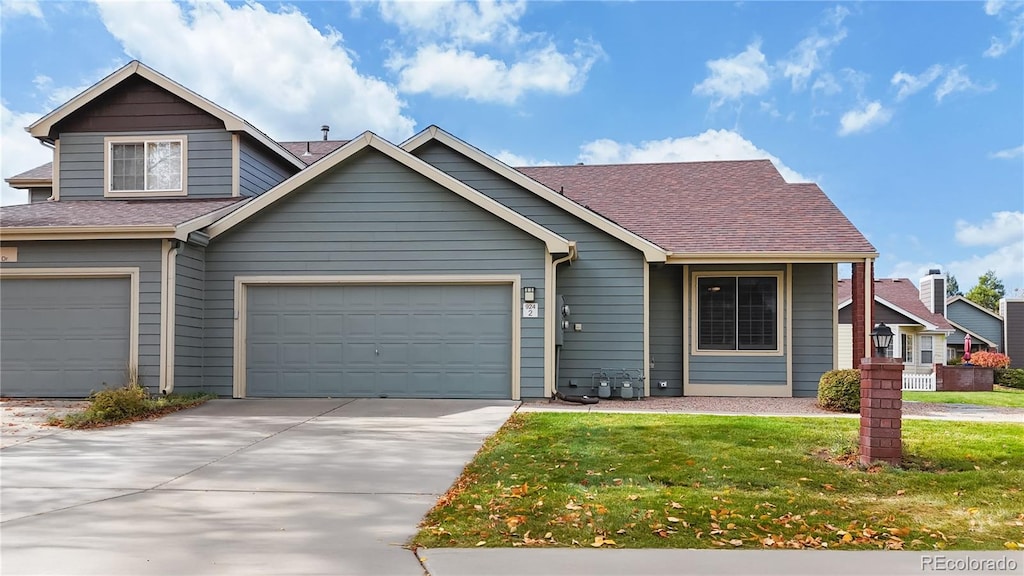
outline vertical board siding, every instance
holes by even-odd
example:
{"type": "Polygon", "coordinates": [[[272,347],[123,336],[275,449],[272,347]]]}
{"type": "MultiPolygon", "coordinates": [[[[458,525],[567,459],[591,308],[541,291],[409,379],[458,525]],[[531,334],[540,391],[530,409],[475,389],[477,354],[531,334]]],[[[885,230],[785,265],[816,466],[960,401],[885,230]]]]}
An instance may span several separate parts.
{"type": "MultiPolygon", "coordinates": [[[[134,133],[119,132],[115,133],[62,133],[60,139],[59,183],[61,200],[102,200],[104,196],[104,137],[132,135],[134,133]]],[[[201,131],[180,131],[164,134],[187,135],[187,191],[190,198],[231,197],[231,134],[223,130],[205,130],[201,131]]],[[[160,136],[160,132],[136,133],[141,137],[160,136]]]]}
{"type": "MultiPolygon", "coordinates": [[[[952,321],[985,338],[997,344],[1000,350],[1004,349],[1003,338],[1003,322],[999,319],[976,309],[971,305],[958,300],[949,304],[947,308],[947,318],[952,321]]],[[[950,339],[950,344],[963,346],[963,338],[958,341],[950,339]]],[[[978,342],[974,344],[982,344],[978,342]]]]}
{"type": "Polygon", "coordinates": [[[793,395],[799,397],[816,396],[820,378],[823,373],[833,369],[833,348],[836,344],[833,332],[833,311],[836,305],[833,299],[832,264],[793,264],[793,341],[792,345],[793,363],[793,395]]]}
{"type": "MultiPolygon", "coordinates": [[[[544,307],[544,277],[546,252],[543,243],[384,155],[367,150],[346,161],[211,243],[207,250],[204,348],[206,388],[224,396],[232,393],[234,282],[235,276],[262,275],[369,275],[520,274],[523,286],[537,287],[537,301],[544,307]]],[[[544,361],[543,320],[539,317],[521,320],[521,354],[521,397],[544,397],[543,369],[544,361]]]]}
{"type": "Polygon", "coordinates": [[[261,194],[272,188],[295,173],[296,169],[283,161],[272,156],[247,137],[241,136],[239,150],[239,187],[241,195],[249,197],[261,194]]]}
{"type": "Polygon", "coordinates": [[[196,391],[203,388],[203,329],[204,309],[205,251],[204,247],[187,244],[177,251],[175,271],[175,355],[174,384],[175,390],[181,392],[196,391]]]}
{"type": "Polygon", "coordinates": [[[417,149],[414,153],[427,162],[532,220],[568,239],[578,241],[579,259],[569,264],[561,264],[557,272],[557,293],[564,297],[572,312],[571,322],[583,324],[582,332],[565,331],[557,386],[567,392],[583,393],[590,385],[593,372],[602,369],[643,371],[643,266],[647,266],[642,253],[507,180],[442,144],[434,142],[417,149]],[[570,380],[579,387],[568,388],[570,380]]]}
{"type": "MultiPolygon", "coordinates": [[[[689,381],[694,384],[732,384],[785,385],[787,380],[785,353],[789,348],[786,338],[785,322],[787,301],[784,275],[778,289],[778,302],[782,307],[782,324],[779,334],[779,342],[784,354],[777,356],[766,356],[734,354],[718,356],[710,355],[694,355],[687,349],[689,381]]],[[[695,274],[701,272],[715,272],[720,271],[724,273],[754,271],[768,272],[785,271],[785,265],[690,265],[690,276],[687,280],[687,295],[686,306],[692,306],[690,292],[695,274]]],[[[692,318],[696,318],[697,310],[689,309],[685,320],[692,325],[692,318]]],[[[691,345],[697,337],[697,333],[691,333],[690,338],[691,345]]],[[[831,310],[828,317],[831,324],[831,310]]]]}
{"type": "Polygon", "coordinates": [[[100,267],[139,267],[139,374],[143,385],[155,391],[159,384],[160,346],[161,242],[157,240],[65,241],[11,242],[10,245],[18,248],[18,263],[4,263],[4,268],[77,268],[100,267]]]}
{"type": "Polygon", "coordinates": [[[682,266],[661,266],[652,264],[650,272],[650,319],[651,377],[650,388],[652,396],[682,396],[683,344],[683,302],[684,292],[682,272],[682,266]],[[667,389],[659,388],[659,381],[665,381],[669,384],[667,389]]]}

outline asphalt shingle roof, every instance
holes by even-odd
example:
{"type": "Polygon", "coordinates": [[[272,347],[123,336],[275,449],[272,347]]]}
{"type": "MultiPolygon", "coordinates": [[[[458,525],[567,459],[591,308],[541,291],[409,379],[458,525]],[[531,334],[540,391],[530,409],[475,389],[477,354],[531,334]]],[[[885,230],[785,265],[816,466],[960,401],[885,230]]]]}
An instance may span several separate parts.
{"type": "Polygon", "coordinates": [[[33,181],[37,180],[48,181],[52,179],[52,162],[47,163],[29,170],[13,176],[7,179],[9,181],[33,181]]]}
{"type": "Polygon", "coordinates": [[[769,160],[642,164],[586,165],[518,168],[521,172],[652,242],[677,254],[793,252],[797,253],[830,252],[872,253],[876,250],[815,184],[787,184],[769,160]]]}
{"type": "Polygon", "coordinates": [[[162,200],[157,199],[59,201],[0,207],[0,229],[19,227],[88,227],[111,226],[176,226],[213,212],[236,204],[240,206],[247,199],[237,198],[219,199],[196,199],[162,200]]]}
{"type": "Polygon", "coordinates": [[[307,166],[319,160],[349,142],[348,140],[315,140],[313,141],[279,142],[286,149],[301,160],[306,163],[307,166]]]}
{"type": "MultiPolygon", "coordinates": [[[[939,329],[950,330],[954,329],[947,319],[940,314],[930,312],[921,300],[918,288],[912,281],[906,278],[887,278],[874,280],[874,292],[876,296],[934,325],[939,329]]],[[[852,295],[852,285],[850,280],[843,279],[838,281],[838,299],[840,303],[850,299],[852,295]]]]}

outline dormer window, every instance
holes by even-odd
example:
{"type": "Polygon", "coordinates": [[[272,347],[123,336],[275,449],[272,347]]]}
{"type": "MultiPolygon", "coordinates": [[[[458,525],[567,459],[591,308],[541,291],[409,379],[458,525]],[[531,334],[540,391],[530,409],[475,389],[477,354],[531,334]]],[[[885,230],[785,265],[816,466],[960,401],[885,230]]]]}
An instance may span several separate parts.
{"type": "Polygon", "coordinates": [[[137,137],[105,137],[105,183],[104,196],[111,197],[179,196],[187,195],[186,181],[187,136],[137,137]]]}

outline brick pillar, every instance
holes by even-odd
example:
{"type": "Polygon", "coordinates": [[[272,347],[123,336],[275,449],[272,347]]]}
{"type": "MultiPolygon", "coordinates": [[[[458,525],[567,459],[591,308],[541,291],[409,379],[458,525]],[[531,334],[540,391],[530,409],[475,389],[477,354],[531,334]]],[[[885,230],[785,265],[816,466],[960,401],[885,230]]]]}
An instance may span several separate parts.
{"type": "Polygon", "coordinates": [[[872,317],[873,309],[873,263],[869,260],[866,262],[854,263],[852,269],[852,321],[854,366],[859,368],[859,359],[870,354],[867,349],[867,334],[874,326],[872,317]],[[872,280],[866,288],[865,276],[872,280]]]}
{"type": "Polygon", "coordinates": [[[902,404],[902,380],[903,364],[899,359],[883,358],[863,358],[860,366],[861,378],[860,461],[864,466],[879,461],[895,466],[900,466],[902,457],[901,428],[902,404]]]}

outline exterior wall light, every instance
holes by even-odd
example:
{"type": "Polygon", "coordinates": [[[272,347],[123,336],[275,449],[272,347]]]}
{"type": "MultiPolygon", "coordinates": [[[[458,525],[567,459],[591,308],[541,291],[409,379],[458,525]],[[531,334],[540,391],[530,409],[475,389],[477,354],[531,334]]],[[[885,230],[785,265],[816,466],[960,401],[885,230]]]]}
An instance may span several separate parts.
{"type": "Polygon", "coordinates": [[[880,323],[874,327],[871,333],[871,337],[876,351],[876,356],[881,357],[885,357],[885,352],[891,343],[893,338],[893,332],[888,326],[883,323],[880,323]]]}
{"type": "Polygon", "coordinates": [[[530,303],[534,303],[536,298],[535,291],[535,287],[523,287],[523,298],[525,302],[530,303]]]}

